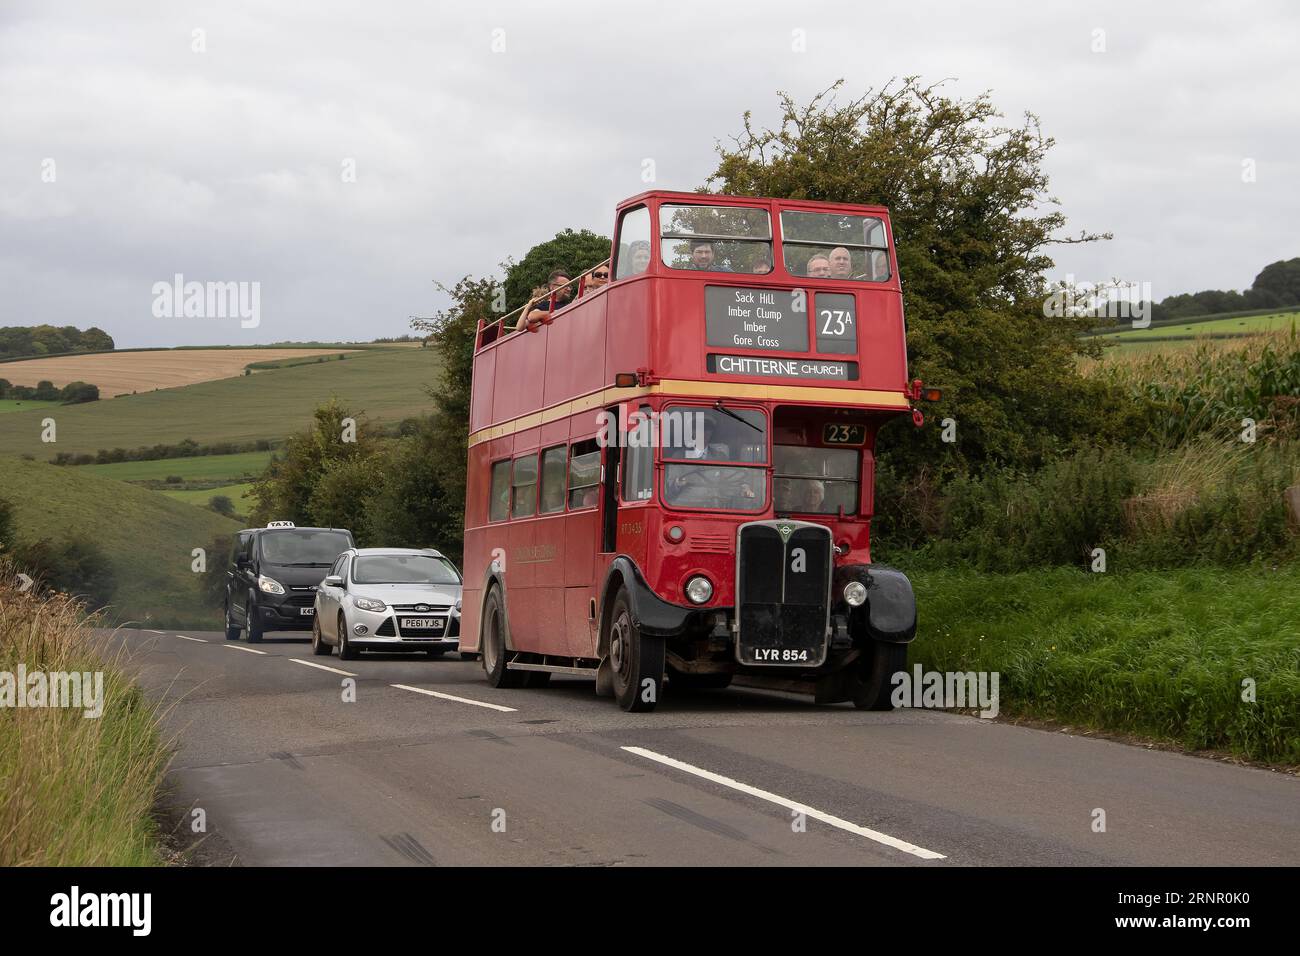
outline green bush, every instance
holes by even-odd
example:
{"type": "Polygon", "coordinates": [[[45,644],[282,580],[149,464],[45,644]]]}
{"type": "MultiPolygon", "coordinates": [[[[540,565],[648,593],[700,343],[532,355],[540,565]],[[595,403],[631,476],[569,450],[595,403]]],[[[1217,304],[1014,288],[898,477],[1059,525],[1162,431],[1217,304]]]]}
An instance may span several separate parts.
{"type": "Polygon", "coordinates": [[[72,595],[82,600],[92,609],[98,609],[109,603],[116,589],[116,580],[110,561],[102,548],[92,542],[73,539],[65,539],[60,541],[43,540],[19,545],[15,555],[18,566],[34,578],[43,589],[49,589],[72,595]]]}

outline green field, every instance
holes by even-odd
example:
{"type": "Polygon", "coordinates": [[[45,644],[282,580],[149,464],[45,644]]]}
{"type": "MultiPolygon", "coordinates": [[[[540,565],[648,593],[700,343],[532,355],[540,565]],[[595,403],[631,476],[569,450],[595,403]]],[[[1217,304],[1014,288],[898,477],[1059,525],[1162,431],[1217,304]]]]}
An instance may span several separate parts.
{"type": "Polygon", "coordinates": [[[12,412],[28,411],[60,406],[62,402],[52,401],[45,401],[0,399],[0,414],[12,412]]]}
{"type": "Polygon", "coordinates": [[[161,481],[170,476],[179,476],[186,481],[204,481],[260,475],[272,457],[270,451],[221,455],[213,455],[184,458],[74,466],[79,471],[123,481],[161,481]]]}
{"type": "Polygon", "coordinates": [[[15,532],[19,540],[60,539],[74,533],[102,547],[112,563],[119,587],[113,601],[114,618],[144,622],[146,626],[193,626],[205,620],[212,627],[217,615],[200,607],[191,549],[208,547],[214,537],[238,530],[243,524],[149,490],[93,474],[81,469],[0,456],[0,490],[15,506],[15,532]]]}
{"type": "Polygon", "coordinates": [[[1231,333],[1251,334],[1289,328],[1294,323],[1300,327],[1300,310],[1265,315],[1247,316],[1181,324],[1160,325],[1142,329],[1131,329],[1099,336],[1104,340],[1118,341],[1124,344],[1133,343],[1170,336],[1198,336],[1231,333]]]}
{"type": "Polygon", "coordinates": [[[254,483],[246,482],[205,489],[187,489],[177,490],[159,489],[158,492],[172,499],[207,509],[209,502],[213,496],[224,495],[230,498],[234,505],[237,514],[248,515],[256,505],[256,498],[250,494],[254,483]]]}
{"type": "Polygon", "coordinates": [[[62,408],[56,413],[57,442],[44,444],[41,439],[43,410],[10,413],[0,417],[0,455],[32,454],[41,459],[51,459],[57,452],[92,453],[100,449],[131,448],[162,443],[177,443],[189,437],[202,443],[229,441],[278,440],[307,426],[316,407],[336,395],[355,411],[377,422],[393,421],[431,411],[432,401],[423,389],[436,377],[435,353],[431,350],[406,348],[369,352],[340,361],[315,363],[62,408]]]}
{"type": "Polygon", "coordinates": [[[1065,568],[1001,575],[961,570],[913,570],[921,626],[908,662],[936,671],[1000,672],[1000,708],[1003,716],[1037,718],[1105,732],[1143,735],[1194,749],[1212,749],[1279,764],[1300,765],[1300,565],[1225,570],[1196,566],[1166,571],[1093,574],[1065,568]],[[1244,681],[1252,682],[1255,700],[1243,701],[1244,681]]]}

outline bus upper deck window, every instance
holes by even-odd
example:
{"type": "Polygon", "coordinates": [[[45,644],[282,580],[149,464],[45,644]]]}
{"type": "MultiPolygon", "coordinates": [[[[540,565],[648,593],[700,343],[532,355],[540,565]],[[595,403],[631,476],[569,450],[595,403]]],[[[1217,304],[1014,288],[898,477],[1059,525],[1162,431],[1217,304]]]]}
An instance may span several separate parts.
{"type": "Polygon", "coordinates": [[[847,214],[819,213],[785,209],[781,214],[782,237],[786,269],[793,275],[856,281],[887,281],[890,277],[888,244],[883,221],[877,217],[847,214]]]}
{"type": "Polygon", "coordinates": [[[672,269],[755,274],[766,274],[772,270],[772,234],[770,214],[765,208],[693,205],[663,205],[659,210],[661,254],[663,263],[672,269]]]}
{"type": "Polygon", "coordinates": [[[651,256],[650,229],[650,218],[648,209],[642,206],[626,211],[622,216],[618,230],[618,249],[615,261],[613,278],[617,280],[644,273],[648,268],[651,256]]]}

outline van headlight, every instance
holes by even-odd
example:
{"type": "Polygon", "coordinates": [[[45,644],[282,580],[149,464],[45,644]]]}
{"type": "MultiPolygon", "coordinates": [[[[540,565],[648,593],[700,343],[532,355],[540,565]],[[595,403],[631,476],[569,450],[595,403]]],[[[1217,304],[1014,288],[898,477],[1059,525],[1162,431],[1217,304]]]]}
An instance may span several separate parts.
{"type": "Polygon", "coordinates": [[[858,607],[865,603],[867,596],[867,588],[860,582],[856,581],[852,581],[845,585],[843,594],[845,602],[852,607],[858,607]]]}
{"type": "Polygon", "coordinates": [[[708,602],[713,595],[714,589],[709,579],[701,575],[697,575],[688,581],[685,589],[687,597],[695,604],[703,604],[708,602]]]}
{"type": "Polygon", "coordinates": [[[361,597],[355,597],[354,602],[355,606],[363,610],[375,612],[380,612],[387,609],[387,605],[383,602],[378,600],[361,597]]]}
{"type": "Polygon", "coordinates": [[[272,594],[283,595],[285,591],[284,587],[278,582],[273,579],[259,574],[257,581],[259,587],[261,591],[272,594]]]}

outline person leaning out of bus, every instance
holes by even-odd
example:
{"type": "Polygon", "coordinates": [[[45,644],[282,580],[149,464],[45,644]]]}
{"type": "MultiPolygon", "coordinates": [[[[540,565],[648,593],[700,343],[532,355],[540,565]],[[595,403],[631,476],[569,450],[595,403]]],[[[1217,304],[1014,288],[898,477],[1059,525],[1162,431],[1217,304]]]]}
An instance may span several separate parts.
{"type": "Polygon", "coordinates": [[[557,311],[568,304],[572,296],[571,278],[566,270],[556,269],[549,274],[547,290],[540,297],[536,298],[521,311],[521,318],[515,329],[522,329],[529,324],[542,321],[549,317],[551,309],[551,294],[554,293],[554,307],[557,311]]]}

